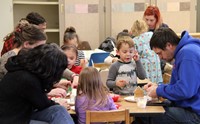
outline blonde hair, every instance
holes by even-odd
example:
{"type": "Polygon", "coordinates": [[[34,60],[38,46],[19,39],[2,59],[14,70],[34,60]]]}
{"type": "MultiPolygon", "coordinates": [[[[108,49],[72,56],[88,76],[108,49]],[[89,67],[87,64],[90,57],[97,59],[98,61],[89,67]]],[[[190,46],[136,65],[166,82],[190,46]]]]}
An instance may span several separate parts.
{"type": "Polygon", "coordinates": [[[120,36],[117,41],[116,46],[116,47],[118,51],[121,47],[123,43],[128,44],[130,48],[131,47],[134,47],[134,43],[131,37],[129,36],[120,36]]]}
{"type": "Polygon", "coordinates": [[[99,73],[97,69],[92,67],[85,67],[81,72],[79,76],[79,84],[77,89],[77,93],[82,93],[78,95],[85,95],[86,97],[89,101],[85,101],[84,105],[82,106],[85,108],[96,106],[105,106],[107,104],[108,100],[108,90],[105,85],[104,85],[102,81],[99,73]],[[93,103],[94,101],[96,102],[95,104],[93,103]],[[87,102],[89,103],[86,103],[87,102]]]}
{"type": "Polygon", "coordinates": [[[148,26],[144,20],[136,20],[133,24],[131,30],[133,36],[138,36],[143,33],[148,31],[148,26]]]}

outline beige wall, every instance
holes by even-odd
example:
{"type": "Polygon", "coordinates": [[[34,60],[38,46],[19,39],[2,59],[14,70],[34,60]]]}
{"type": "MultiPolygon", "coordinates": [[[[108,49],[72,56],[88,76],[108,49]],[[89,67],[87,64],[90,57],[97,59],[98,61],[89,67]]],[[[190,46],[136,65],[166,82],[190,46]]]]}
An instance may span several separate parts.
{"type": "MultiPolygon", "coordinates": [[[[64,18],[59,18],[66,22],[62,25],[59,26],[64,28],[60,33],[63,34],[65,28],[71,25],[77,27],[77,32],[82,40],[86,40],[90,42],[93,49],[99,46],[99,43],[103,41],[103,39],[109,35],[116,37],[117,33],[121,31],[126,28],[130,30],[131,27],[134,20],[142,18],[143,11],[133,12],[126,12],[130,10],[126,8],[118,11],[119,7],[126,7],[127,4],[144,3],[149,0],[104,0],[106,4],[108,3],[112,3],[112,5],[106,5],[106,7],[111,7],[110,9],[106,9],[107,12],[113,12],[110,14],[105,13],[110,16],[105,16],[102,11],[104,4],[103,0],[99,0],[102,2],[99,6],[100,7],[98,13],[81,13],[77,14],[72,12],[64,15],[64,18]],[[109,21],[108,17],[112,17],[109,21]]],[[[171,0],[157,0],[157,4],[161,10],[164,22],[166,23],[178,33],[185,29],[192,33],[196,31],[196,13],[195,6],[197,0],[175,0],[177,1],[171,0]],[[177,12],[176,7],[182,2],[190,2],[190,11],[181,11],[177,12]]],[[[12,10],[13,8],[12,4],[12,0],[0,0],[0,7],[1,8],[0,15],[1,18],[0,23],[0,50],[2,47],[3,42],[1,42],[4,36],[13,30],[13,14],[12,10]]],[[[75,0],[73,1],[69,0],[65,0],[65,5],[73,7],[72,5],[81,4],[99,4],[98,0],[85,0],[87,1],[79,0],[75,0]]],[[[49,15],[45,13],[44,16],[49,15]]],[[[58,23],[52,23],[54,24],[58,25],[58,23]]],[[[56,26],[52,27],[53,28],[56,26]]]]}
{"type": "Polygon", "coordinates": [[[13,20],[12,5],[12,0],[1,0],[0,3],[0,9],[1,7],[0,15],[1,19],[0,20],[0,51],[2,48],[3,43],[2,41],[5,36],[10,32],[13,30],[13,20]]]}

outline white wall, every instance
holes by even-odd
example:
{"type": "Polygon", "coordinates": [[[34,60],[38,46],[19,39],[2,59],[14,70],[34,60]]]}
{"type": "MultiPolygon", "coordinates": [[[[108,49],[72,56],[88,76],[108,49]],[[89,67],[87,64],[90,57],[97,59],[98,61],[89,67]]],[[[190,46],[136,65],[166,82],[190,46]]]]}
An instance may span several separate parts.
{"type": "Polygon", "coordinates": [[[1,0],[0,3],[0,9],[1,7],[0,15],[0,19],[1,17],[0,22],[0,51],[1,51],[3,43],[3,41],[2,43],[4,37],[13,30],[13,17],[12,4],[12,0],[1,0]]]}

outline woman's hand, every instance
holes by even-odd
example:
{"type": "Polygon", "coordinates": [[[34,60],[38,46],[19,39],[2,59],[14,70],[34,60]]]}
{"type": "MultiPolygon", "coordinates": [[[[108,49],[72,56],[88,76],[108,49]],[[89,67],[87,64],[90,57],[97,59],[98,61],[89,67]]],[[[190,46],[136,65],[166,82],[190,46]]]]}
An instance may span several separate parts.
{"type": "Polygon", "coordinates": [[[47,95],[51,97],[62,97],[62,98],[66,97],[67,93],[66,95],[66,90],[65,90],[61,88],[55,88],[51,90],[47,95]]]}
{"type": "Polygon", "coordinates": [[[73,75],[73,80],[72,87],[75,88],[79,85],[78,84],[79,77],[80,76],[76,75],[74,77],[73,75]]]}
{"type": "Polygon", "coordinates": [[[61,88],[65,90],[68,90],[68,87],[71,86],[71,81],[70,81],[66,79],[62,79],[56,84],[54,84],[54,87],[59,88],[61,88]]]}

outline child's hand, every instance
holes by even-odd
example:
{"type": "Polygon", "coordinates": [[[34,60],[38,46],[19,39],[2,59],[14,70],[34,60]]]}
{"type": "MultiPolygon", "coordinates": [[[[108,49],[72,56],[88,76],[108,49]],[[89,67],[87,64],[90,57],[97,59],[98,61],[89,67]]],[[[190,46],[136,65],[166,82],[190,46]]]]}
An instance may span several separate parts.
{"type": "Polygon", "coordinates": [[[88,63],[88,60],[86,59],[80,59],[80,66],[83,68],[85,68],[88,63]]]}
{"type": "Polygon", "coordinates": [[[136,50],[133,56],[134,61],[138,61],[140,59],[139,56],[138,52],[136,50]]]}
{"type": "Polygon", "coordinates": [[[121,87],[123,87],[128,83],[124,80],[119,80],[117,81],[116,82],[116,86],[121,87]]]}
{"type": "Polygon", "coordinates": [[[112,63],[113,63],[119,60],[117,57],[115,57],[112,59],[112,63]]]}

